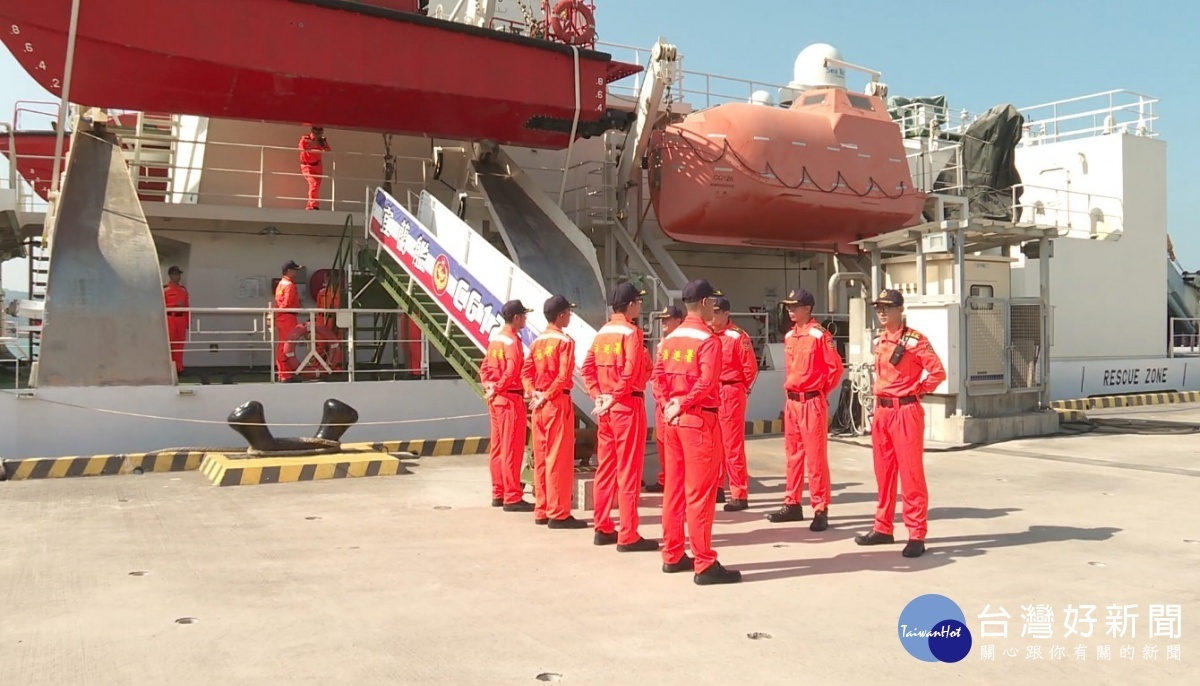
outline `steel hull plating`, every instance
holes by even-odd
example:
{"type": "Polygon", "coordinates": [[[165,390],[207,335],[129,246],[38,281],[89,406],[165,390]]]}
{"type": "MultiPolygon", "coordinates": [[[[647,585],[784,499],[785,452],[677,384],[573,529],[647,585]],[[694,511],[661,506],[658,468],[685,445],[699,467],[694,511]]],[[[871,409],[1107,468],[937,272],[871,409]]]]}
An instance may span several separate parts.
{"type": "Polygon", "coordinates": [[[772,246],[821,251],[852,251],[846,243],[900,228],[917,222],[926,196],[914,188],[899,129],[889,118],[880,99],[850,94],[860,106],[867,102],[874,110],[852,107],[845,91],[826,90],[823,104],[786,109],[743,104],[727,104],[688,116],[684,121],[656,134],[649,154],[651,195],[658,220],[665,234],[680,242],[722,245],[772,246]]]}
{"type": "MultiPolygon", "coordinates": [[[[84,3],[79,12],[70,100],[91,106],[277,122],[318,122],[328,126],[553,148],[566,147],[575,110],[575,60],[567,46],[439,20],[396,9],[334,0],[242,0],[236,10],[216,10],[208,0],[111,0],[105,3],[84,3]]],[[[71,0],[0,0],[0,36],[25,70],[52,94],[62,97],[71,0]]],[[[589,134],[606,119],[606,83],[640,71],[640,67],[613,62],[609,54],[579,50],[580,133],[589,134]]]]}

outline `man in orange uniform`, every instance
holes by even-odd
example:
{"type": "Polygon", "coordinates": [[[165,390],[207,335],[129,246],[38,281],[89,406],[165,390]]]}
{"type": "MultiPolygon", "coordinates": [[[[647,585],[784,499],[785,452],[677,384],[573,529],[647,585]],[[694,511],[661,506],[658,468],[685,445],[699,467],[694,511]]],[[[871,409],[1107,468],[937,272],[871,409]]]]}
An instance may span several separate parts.
{"type": "Polygon", "coordinates": [[[571,393],[575,363],[575,341],[563,331],[569,325],[575,305],[559,294],[545,301],[543,311],[548,327],[531,345],[522,370],[522,379],[527,395],[532,396],[535,507],[535,523],[555,529],[578,529],[587,527],[586,523],[571,516],[572,492],[574,481],[575,416],[571,393]]]}
{"type": "Polygon", "coordinates": [[[831,497],[830,475],[828,461],[828,396],[841,381],[844,371],[842,359],[837,351],[831,334],[810,316],[816,299],[807,289],[792,290],[783,302],[794,326],[785,336],[785,375],[784,390],[787,397],[784,414],[785,453],[787,458],[786,491],[783,508],[768,516],[769,521],[777,523],[804,520],[801,501],[806,469],[809,484],[810,502],[815,512],[810,530],[820,532],[828,527],[828,508],[831,497]]]}
{"type": "Polygon", "coordinates": [[[480,379],[485,391],[484,398],[489,410],[491,429],[489,452],[492,483],[492,507],[501,507],[508,512],[534,512],[534,504],[522,499],[523,489],[520,479],[526,439],[526,409],[521,374],[524,364],[524,352],[519,333],[526,325],[526,315],[533,310],[526,308],[520,300],[511,300],[502,305],[501,314],[504,324],[500,330],[491,335],[485,357],[480,366],[480,379]]]}
{"type": "Polygon", "coordinates": [[[718,422],[720,363],[720,343],[706,322],[712,318],[714,298],[721,295],[707,280],[699,279],[685,285],[682,295],[687,311],[686,319],[660,345],[652,376],[655,397],[668,399],[663,411],[666,482],[662,516],[664,541],[662,569],[666,574],[694,570],[694,583],[701,585],[735,583],[741,581],[741,572],[723,568],[711,546],[715,494],[721,470],[722,452],[718,422]],[[694,559],[683,552],[685,518],[694,559]]]}
{"type": "Polygon", "coordinates": [[[903,295],[895,290],[884,290],[873,304],[878,318],[885,331],[874,340],[875,375],[875,407],[871,433],[878,492],[878,505],[872,531],[855,539],[857,544],[866,546],[893,543],[897,477],[903,494],[903,519],[910,538],[902,553],[904,557],[915,558],[925,553],[924,541],[927,531],[928,494],[923,465],[924,410],[919,398],[933,391],[947,377],[942,364],[926,337],[904,325],[902,319],[903,295]]]}
{"type": "MultiPolygon", "coordinates": [[[[666,422],[662,417],[662,410],[667,400],[655,396],[656,419],[655,430],[655,437],[660,468],[656,483],[646,486],[644,490],[650,493],[663,493],[665,489],[665,472],[663,468],[664,452],[662,436],[662,428],[666,422]]],[[[666,336],[673,332],[682,322],[685,316],[682,310],[675,306],[669,306],[654,314],[654,318],[662,321],[662,337],[666,336]]],[[[659,345],[661,350],[661,339],[659,345]]]]}
{"type": "MultiPolygon", "coordinates": [[[[297,314],[293,312],[275,312],[274,317],[277,344],[276,363],[279,380],[283,382],[297,382],[301,379],[289,369],[285,347],[287,336],[299,325],[297,314]]],[[[274,298],[274,306],[277,310],[300,309],[299,295],[295,281],[302,266],[290,259],[282,265],[282,277],[276,288],[274,298]]]]}
{"type": "Polygon", "coordinates": [[[718,296],[713,299],[714,307],[711,329],[718,335],[721,348],[720,405],[719,422],[725,460],[722,465],[722,474],[717,485],[720,490],[727,474],[730,488],[730,500],[723,509],[728,512],[747,510],[749,480],[745,447],[745,421],[748,398],[758,373],[758,361],[749,335],[730,321],[730,302],[725,296],[718,296]]]}
{"type": "MultiPolygon", "coordinates": [[[[190,312],[167,312],[167,321],[171,355],[178,377],[183,371],[183,350],[190,326],[190,312]]],[[[177,266],[171,266],[168,271],[169,283],[164,286],[165,308],[190,308],[190,301],[187,289],[181,285],[182,270],[177,266]]]]}
{"type": "Polygon", "coordinates": [[[619,552],[653,551],[658,549],[658,542],[642,538],[638,532],[638,504],[642,483],[647,426],[644,392],[646,379],[643,333],[638,322],[645,293],[626,281],[618,285],[610,295],[609,303],[613,310],[613,316],[598,332],[584,362],[582,374],[587,392],[596,402],[598,464],[594,479],[594,545],[616,545],[619,552]],[[618,532],[610,516],[614,498],[619,508],[620,528],[618,532]]]}
{"type": "Polygon", "coordinates": [[[319,210],[320,189],[323,172],[323,151],[331,151],[331,148],[323,134],[323,127],[313,126],[310,133],[302,136],[299,142],[301,169],[302,173],[308,184],[308,198],[306,210],[319,210]]]}
{"type": "MultiPolygon", "coordinates": [[[[340,284],[341,276],[340,272],[330,271],[327,281],[317,294],[316,305],[317,309],[335,310],[340,308],[341,289],[340,284]]],[[[336,312],[329,311],[317,313],[317,322],[328,328],[336,338],[340,340],[340,332],[336,326],[336,312]]],[[[322,341],[318,338],[316,345],[318,354],[329,363],[326,353],[335,341],[322,341]]],[[[336,366],[331,364],[331,368],[337,370],[336,366]]]]}

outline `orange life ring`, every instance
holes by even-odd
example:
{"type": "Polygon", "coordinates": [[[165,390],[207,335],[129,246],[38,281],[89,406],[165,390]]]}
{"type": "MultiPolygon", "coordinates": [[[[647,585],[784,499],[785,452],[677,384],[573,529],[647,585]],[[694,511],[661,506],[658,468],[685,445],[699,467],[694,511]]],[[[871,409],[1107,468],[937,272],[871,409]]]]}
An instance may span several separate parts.
{"type": "Polygon", "coordinates": [[[581,0],[560,0],[553,9],[551,21],[551,28],[555,36],[566,44],[579,46],[592,44],[595,40],[596,30],[594,15],[591,8],[581,0]]]}
{"type": "MultiPolygon", "coordinates": [[[[301,324],[291,330],[284,341],[283,350],[285,357],[285,365],[290,372],[311,378],[319,378],[328,374],[320,364],[314,364],[301,368],[295,352],[297,344],[302,341],[309,342],[310,324],[301,324]]],[[[325,348],[322,356],[333,371],[340,370],[344,357],[343,343],[340,338],[333,330],[321,323],[317,323],[315,331],[318,345],[325,348]]]]}

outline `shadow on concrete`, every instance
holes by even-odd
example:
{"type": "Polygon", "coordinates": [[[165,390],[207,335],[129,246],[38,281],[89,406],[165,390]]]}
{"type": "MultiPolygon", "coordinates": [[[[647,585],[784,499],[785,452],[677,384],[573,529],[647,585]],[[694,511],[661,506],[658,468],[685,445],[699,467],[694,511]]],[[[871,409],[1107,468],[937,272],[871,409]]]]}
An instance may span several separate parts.
{"type": "Polygon", "coordinates": [[[1034,526],[1023,532],[989,535],[944,537],[926,540],[927,553],[919,558],[911,559],[900,556],[904,541],[900,540],[895,545],[864,548],[863,552],[845,553],[829,558],[814,558],[741,564],[727,558],[722,562],[732,569],[742,570],[744,582],[755,582],[797,577],[856,572],[865,570],[874,571],[909,572],[935,568],[951,564],[959,559],[979,556],[995,549],[1026,545],[1075,541],[1088,541],[1097,542],[1111,539],[1121,529],[1113,527],[1084,528],[1061,526],[1034,526]]]}
{"type": "MultiPolygon", "coordinates": [[[[765,514],[746,511],[736,513],[717,512],[716,523],[742,523],[752,521],[763,521],[767,527],[748,532],[734,533],[713,532],[713,547],[776,544],[807,544],[852,539],[856,534],[868,532],[875,521],[873,515],[830,516],[830,527],[823,532],[812,532],[807,528],[811,522],[811,511],[806,512],[807,519],[799,522],[773,524],[765,522],[765,514]]],[[[933,523],[954,519],[992,519],[1002,517],[1021,510],[1017,508],[1000,508],[942,507],[930,509],[929,521],[933,523]]],[[[903,532],[901,515],[897,514],[898,534],[903,532]]]]}

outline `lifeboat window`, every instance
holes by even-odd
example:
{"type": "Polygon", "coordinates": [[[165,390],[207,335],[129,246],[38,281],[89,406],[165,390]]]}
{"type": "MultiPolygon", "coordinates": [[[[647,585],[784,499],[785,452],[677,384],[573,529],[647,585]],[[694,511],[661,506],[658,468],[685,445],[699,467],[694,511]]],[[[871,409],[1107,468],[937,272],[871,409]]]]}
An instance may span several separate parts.
{"type": "Polygon", "coordinates": [[[803,100],[802,105],[806,106],[823,104],[825,101],[825,94],[823,93],[807,96],[803,100]]]}
{"type": "Polygon", "coordinates": [[[847,93],[850,104],[855,108],[873,111],[873,107],[869,98],[861,95],[847,93]]]}

